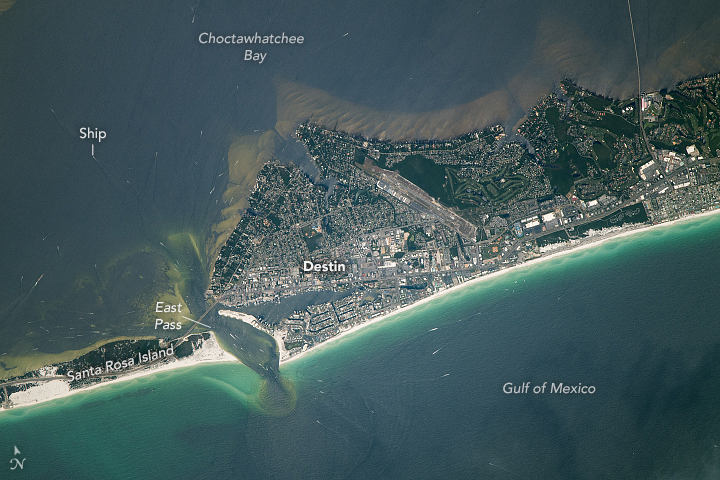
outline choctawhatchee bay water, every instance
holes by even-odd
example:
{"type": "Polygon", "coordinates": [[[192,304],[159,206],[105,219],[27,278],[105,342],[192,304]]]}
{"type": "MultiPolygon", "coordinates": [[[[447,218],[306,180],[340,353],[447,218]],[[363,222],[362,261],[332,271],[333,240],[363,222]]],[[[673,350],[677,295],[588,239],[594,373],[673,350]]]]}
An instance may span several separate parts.
{"type": "Polygon", "coordinates": [[[16,444],[28,461],[19,478],[486,478],[490,479],[715,478],[720,474],[720,387],[717,381],[720,368],[720,302],[717,276],[720,269],[720,215],[711,215],[615,239],[469,286],[370,326],[281,366],[281,373],[298,395],[294,410],[280,414],[263,407],[264,380],[241,364],[204,365],[147,376],[36,406],[3,412],[0,417],[1,450],[9,459],[16,444]],[[551,383],[595,387],[595,394],[550,394],[551,383]],[[531,382],[527,393],[506,394],[503,384],[531,382]],[[532,394],[533,387],[548,382],[546,393],[532,394]]]}
{"type": "MultiPolygon", "coordinates": [[[[296,122],[320,118],[358,134],[395,135],[399,138],[445,138],[501,122],[510,128],[564,76],[603,94],[626,98],[636,93],[636,56],[626,3],[599,4],[560,0],[501,2],[439,2],[426,0],[408,5],[383,2],[320,2],[301,0],[266,2],[68,2],[2,2],[0,21],[0,150],[4,168],[0,177],[0,363],[0,379],[79,355],[83,350],[119,337],[154,336],[154,302],[183,303],[183,311],[196,319],[207,308],[204,295],[218,249],[237,223],[260,165],[273,156],[303,164],[309,162],[290,135],[296,122]],[[245,60],[243,46],[200,43],[203,32],[228,35],[281,34],[304,36],[303,44],[273,46],[263,64],[245,60]],[[470,104],[480,113],[467,122],[431,114],[470,104]],[[80,129],[103,130],[107,138],[95,143],[81,136],[80,129]],[[423,120],[403,121],[418,113],[423,120]]],[[[680,3],[670,0],[632,1],[643,88],[650,92],[691,77],[719,71],[720,15],[714,0],[680,3]]]]}
{"type": "MultiPolygon", "coordinates": [[[[626,98],[636,92],[636,55],[625,3],[603,4],[565,0],[502,2],[378,2],[59,2],[0,2],[0,156],[4,164],[0,184],[0,378],[8,378],[117,337],[154,336],[154,302],[179,303],[195,319],[207,308],[204,295],[217,248],[236,222],[260,165],[272,155],[307,163],[289,134],[295,122],[334,111],[337,117],[359,118],[354,133],[369,131],[403,113],[442,111],[484,98],[494,115],[462,128],[469,130],[500,121],[510,127],[564,76],[603,94],[626,98]],[[304,44],[271,49],[263,65],[244,61],[244,49],[199,43],[200,33],[304,35],[304,44]],[[108,138],[93,145],[78,136],[81,128],[104,129],[108,138]]],[[[152,375],[0,415],[0,477],[35,478],[551,478],[630,478],[713,477],[718,467],[717,322],[720,219],[692,221],[614,241],[462,289],[327,345],[281,368],[293,411],[284,411],[278,389],[242,365],[207,365],[152,375]],[[507,383],[595,385],[594,395],[504,394],[507,383]],[[15,444],[27,459],[23,471],[6,471],[15,444]]],[[[715,2],[632,1],[643,89],[650,91],[719,70],[720,14],[715,2]]],[[[407,138],[448,131],[439,119],[407,126],[407,138]]]]}

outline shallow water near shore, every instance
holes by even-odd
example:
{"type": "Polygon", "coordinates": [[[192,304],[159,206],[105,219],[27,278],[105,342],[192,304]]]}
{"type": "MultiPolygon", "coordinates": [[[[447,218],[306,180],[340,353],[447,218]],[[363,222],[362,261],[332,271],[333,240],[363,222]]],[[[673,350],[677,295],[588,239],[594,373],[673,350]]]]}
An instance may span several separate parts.
{"type": "MultiPolygon", "coordinates": [[[[551,2],[421,2],[414,6],[356,3],[336,5],[313,2],[223,2],[219,5],[133,2],[120,6],[104,1],[93,8],[62,2],[18,2],[0,16],[0,83],[6,87],[0,100],[0,148],[7,165],[0,179],[0,222],[3,226],[0,287],[0,357],[20,358],[78,350],[112,337],[153,335],[151,306],[163,294],[184,302],[195,316],[204,312],[203,297],[217,250],[236,223],[259,166],[272,155],[303,163],[303,150],[288,137],[297,122],[312,118],[356,133],[398,139],[444,138],[500,122],[511,127],[565,75],[605,95],[634,95],[636,64],[625,4],[595,5],[559,0],[551,2]],[[231,46],[199,44],[198,35],[209,31],[242,34],[285,32],[306,37],[302,45],[277,46],[262,65],[255,65],[231,46]],[[93,147],[79,137],[79,128],[101,128],[108,137],[93,147]]],[[[720,17],[710,0],[685,5],[665,0],[658,2],[632,2],[644,90],[668,87],[686,78],[719,70],[720,17]]]]}
{"type": "MultiPolygon", "coordinates": [[[[49,358],[118,336],[153,335],[152,306],[165,294],[169,303],[184,302],[192,315],[201,315],[213,254],[235,223],[262,162],[273,155],[302,165],[304,151],[288,137],[296,123],[312,117],[355,133],[392,138],[443,138],[499,122],[510,126],[565,76],[598,93],[620,97],[636,94],[636,63],[626,3],[528,2],[417,2],[411,9],[399,2],[141,2],[115,3],[19,2],[0,16],[0,151],[6,167],[0,177],[0,273],[0,359],[29,370],[49,358]],[[269,50],[267,62],[255,66],[229,45],[202,45],[196,40],[201,32],[303,34],[307,43],[269,50]],[[108,138],[92,148],[77,136],[81,127],[106,129],[108,138]]],[[[720,477],[719,324],[720,219],[715,215],[625,237],[461,288],[320,348],[280,368],[282,379],[270,384],[244,365],[223,363],[162,372],[0,414],[0,477],[77,479],[196,478],[553,478],[716,478],[720,477]],[[594,395],[504,394],[503,384],[527,385],[594,385],[594,395]],[[23,471],[6,472],[15,445],[27,460],[23,471]]],[[[631,1],[644,91],[673,86],[676,81],[720,70],[720,14],[714,2],[631,1]]]]}
{"type": "Polygon", "coordinates": [[[27,475],[60,478],[134,478],[136,473],[152,471],[155,478],[224,478],[233,474],[248,478],[436,478],[442,474],[457,478],[670,478],[676,474],[692,478],[712,478],[719,470],[720,455],[716,448],[720,414],[716,381],[720,364],[720,306],[714,274],[720,266],[720,216],[714,215],[630,235],[469,286],[374,325],[280,368],[298,398],[292,412],[266,412],[260,405],[262,379],[241,364],[206,365],[154,375],[0,415],[0,423],[5,451],[16,443],[28,460],[27,475]],[[594,395],[549,394],[551,383],[594,385],[594,395]],[[548,383],[547,394],[504,394],[503,384],[548,383]]]}

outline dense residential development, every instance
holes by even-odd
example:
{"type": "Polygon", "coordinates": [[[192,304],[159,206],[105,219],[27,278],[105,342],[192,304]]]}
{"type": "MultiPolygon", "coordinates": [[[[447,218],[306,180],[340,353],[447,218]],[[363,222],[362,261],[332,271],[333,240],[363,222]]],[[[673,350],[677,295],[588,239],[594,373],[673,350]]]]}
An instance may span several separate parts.
{"type": "Polygon", "coordinates": [[[305,146],[320,174],[313,178],[294,165],[270,161],[260,173],[247,210],[217,258],[209,294],[226,305],[237,309],[317,291],[339,292],[331,302],[311,304],[267,328],[279,333],[290,356],[357,324],[475,277],[533,259],[551,250],[570,247],[598,234],[631,225],[663,222],[720,206],[720,116],[718,92],[720,81],[717,75],[683,83],[674,90],[657,92],[622,101],[603,98],[566,81],[530,111],[513,137],[499,125],[452,140],[396,143],[356,137],[309,123],[298,126],[296,136],[305,146]],[[640,114],[647,141],[642,136],[640,114]]]}
{"type": "Polygon", "coordinates": [[[226,350],[265,377],[276,378],[279,362],[358,325],[472,279],[632,228],[665,222],[720,207],[720,79],[717,75],[683,83],[674,90],[643,94],[637,99],[615,101],[588,92],[567,81],[533,108],[512,136],[499,125],[450,140],[398,143],[361,138],[308,123],[297,126],[296,136],[304,145],[318,172],[310,174],[295,165],[271,160],[260,169],[248,207],[216,259],[208,295],[215,303],[197,321],[179,338],[121,340],[109,343],[70,361],[57,363],[13,377],[0,385],[0,409],[33,401],[29,391],[43,386],[52,397],[59,382],[63,392],[87,387],[181,360],[220,359],[226,350]],[[266,319],[241,312],[279,303],[285,317],[266,319]],[[208,325],[201,323],[217,304],[223,305],[208,325]],[[215,332],[192,333],[199,325],[215,332]]]}

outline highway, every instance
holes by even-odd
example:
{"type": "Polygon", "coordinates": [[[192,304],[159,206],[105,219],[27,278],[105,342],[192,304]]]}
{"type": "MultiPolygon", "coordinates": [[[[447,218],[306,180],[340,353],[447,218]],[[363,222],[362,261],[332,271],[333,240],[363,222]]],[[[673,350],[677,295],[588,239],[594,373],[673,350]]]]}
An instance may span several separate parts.
{"type": "MultiPolygon", "coordinates": [[[[640,188],[625,201],[600,215],[595,216],[575,222],[570,225],[562,225],[555,228],[549,229],[538,234],[524,236],[516,240],[508,250],[500,257],[503,260],[510,256],[520,245],[529,240],[533,240],[548,234],[555,233],[561,230],[567,231],[568,226],[575,227],[599,220],[609,216],[623,208],[638,202],[643,195],[645,199],[650,195],[659,191],[666,187],[673,188],[669,181],[681,174],[686,173],[689,167],[697,164],[697,160],[691,160],[685,165],[675,170],[669,174],[663,174],[663,178],[652,184],[646,187],[640,188]]],[[[703,162],[718,162],[720,159],[716,158],[704,159],[703,162]]],[[[479,243],[486,244],[492,243],[487,240],[479,243]]]]}

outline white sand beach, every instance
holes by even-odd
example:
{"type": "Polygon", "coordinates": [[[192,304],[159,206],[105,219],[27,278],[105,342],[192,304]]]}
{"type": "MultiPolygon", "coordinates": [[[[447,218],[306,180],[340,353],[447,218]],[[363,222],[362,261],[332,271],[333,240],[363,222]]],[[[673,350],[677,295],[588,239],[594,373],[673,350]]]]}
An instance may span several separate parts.
{"type": "MultiPolygon", "coordinates": [[[[652,225],[632,226],[620,228],[614,228],[596,232],[592,235],[583,239],[572,242],[567,242],[559,246],[555,252],[530,260],[519,265],[509,267],[484,275],[476,277],[464,283],[443,290],[412,304],[397,309],[352,327],[344,331],[320,344],[289,357],[281,357],[280,364],[286,364],[303,357],[311,352],[319,351],[326,346],[362,329],[382,321],[388,318],[417,307],[447,294],[454,293],[483,281],[496,278],[509,272],[534,266],[561,256],[598,246],[610,240],[614,240],[652,230],[665,228],[684,222],[720,213],[720,208],[719,208],[679,218],[672,221],[652,225]]],[[[277,335],[275,340],[280,343],[277,335]]]]}
{"type": "MultiPolygon", "coordinates": [[[[684,222],[720,213],[720,208],[684,217],[672,221],[649,226],[635,226],[599,231],[584,239],[562,244],[552,253],[523,263],[474,278],[464,283],[440,291],[417,302],[378,316],[341,332],[337,335],[314,347],[288,357],[280,333],[275,331],[274,337],[280,350],[280,364],[285,365],[305,356],[310,352],[319,351],[340,340],[367,327],[446,295],[463,289],[484,281],[499,277],[509,272],[530,267],[561,256],[598,246],[606,241],[615,240],[651,230],[669,227],[684,222]]],[[[86,388],[70,389],[70,382],[63,380],[55,380],[31,387],[25,391],[13,393],[10,398],[13,403],[12,409],[42,403],[53,399],[66,397],[78,393],[164,371],[193,366],[203,363],[226,362],[239,362],[236,358],[221,348],[213,332],[209,332],[211,337],[190,356],[151,366],[86,388]]],[[[255,326],[255,317],[230,311],[221,314],[235,317],[255,326]]]]}
{"type": "Polygon", "coordinates": [[[173,358],[165,363],[153,365],[121,376],[115,379],[109,380],[84,388],[70,389],[70,382],[65,380],[55,380],[44,382],[39,385],[31,387],[24,391],[11,394],[10,399],[14,405],[8,409],[0,408],[0,410],[11,410],[22,407],[37,404],[91,390],[153,374],[206,363],[227,362],[238,362],[238,360],[220,347],[213,332],[210,332],[211,337],[190,355],[179,359],[173,358]]]}

